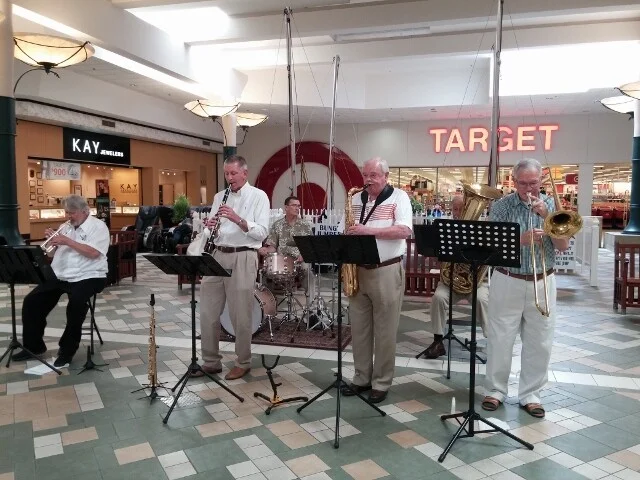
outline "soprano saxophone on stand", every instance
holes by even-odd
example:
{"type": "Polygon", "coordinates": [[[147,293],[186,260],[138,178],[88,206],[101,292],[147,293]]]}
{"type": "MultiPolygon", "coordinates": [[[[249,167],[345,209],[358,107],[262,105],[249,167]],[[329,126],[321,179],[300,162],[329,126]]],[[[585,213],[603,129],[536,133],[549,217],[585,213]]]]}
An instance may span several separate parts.
{"type": "Polygon", "coordinates": [[[148,351],[148,379],[149,383],[132,392],[133,393],[150,388],[151,392],[146,396],[143,399],[149,398],[151,403],[155,398],[164,398],[157,393],[158,387],[162,387],[166,382],[158,382],[157,375],[157,348],[155,336],[155,295],[151,294],[149,303],[150,307],[149,332],[148,351]]]}
{"type": "Polygon", "coordinates": [[[148,346],[148,381],[152,389],[155,389],[157,385],[157,349],[155,337],[155,311],[154,307],[155,303],[155,298],[154,294],[151,294],[150,303],[149,339],[148,346]]]}
{"type": "Polygon", "coordinates": [[[219,212],[220,207],[221,207],[227,203],[228,198],[231,191],[231,185],[229,184],[224,193],[224,195],[215,217],[216,217],[217,222],[206,243],[204,248],[204,252],[212,255],[215,247],[215,239],[217,238],[220,227],[221,221],[218,211],[219,212]]]}

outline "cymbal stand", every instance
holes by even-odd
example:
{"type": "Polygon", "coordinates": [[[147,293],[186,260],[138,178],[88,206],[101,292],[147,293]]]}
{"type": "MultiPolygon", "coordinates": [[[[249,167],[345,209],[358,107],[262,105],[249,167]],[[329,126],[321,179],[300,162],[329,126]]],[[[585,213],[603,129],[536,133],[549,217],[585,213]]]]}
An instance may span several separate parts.
{"type": "Polygon", "coordinates": [[[309,331],[318,328],[322,329],[322,333],[324,336],[327,330],[331,330],[331,334],[332,338],[335,337],[335,333],[333,329],[335,318],[330,312],[321,294],[319,270],[318,268],[318,273],[314,273],[315,294],[312,300],[308,302],[308,306],[303,310],[303,318],[307,316],[307,328],[309,331]],[[315,318],[316,322],[310,326],[312,319],[312,317],[315,318]]]}

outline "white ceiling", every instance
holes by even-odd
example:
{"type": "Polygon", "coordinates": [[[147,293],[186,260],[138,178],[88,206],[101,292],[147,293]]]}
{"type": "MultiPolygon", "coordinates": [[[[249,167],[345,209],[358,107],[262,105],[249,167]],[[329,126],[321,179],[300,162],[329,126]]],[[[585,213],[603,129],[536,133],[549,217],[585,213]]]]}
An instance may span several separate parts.
{"type": "MultiPolygon", "coordinates": [[[[342,58],[336,122],[355,123],[490,117],[491,109],[488,85],[489,55],[494,38],[496,0],[268,0],[90,0],[100,9],[81,14],[53,8],[48,0],[13,0],[14,4],[27,8],[81,31],[97,45],[182,79],[204,81],[195,74],[189,78],[190,49],[205,54],[214,77],[218,67],[232,68],[247,76],[247,85],[240,96],[241,110],[270,114],[269,124],[286,124],[288,112],[282,10],[290,5],[294,12],[293,28],[297,102],[300,123],[328,123],[330,116],[332,57],[337,54],[342,58]],[[217,6],[230,16],[229,29],[223,31],[212,27],[208,38],[186,47],[184,59],[177,55],[164,55],[159,46],[167,43],[167,35],[124,10],[134,8],[156,11],[199,8],[217,6]],[[100,28],[99,19],[88,19],[95,12],[109,13],[109,28],[100,28]],[[363,41],[352,38],[355,34],[384,35],[388,37],[363,41]]],[[[640,41],[640,4],[635,0],[576,0],[561,2],[542,0],[505,0],[504,49],[608,41],[640,41]]],[[[604,111],[597,100],[617,94],[613,88],[601,88],[582,93],[509,97],[502,98],[502,116],[530,116],[586,114],[604,111]]],[[[83,64],[73,67],[73,71],[174,103],[178,109],[195,96],[94,57],[83,64]]],[[[75,4],[84,0],[68,0],[67,5],[75,4]]]]}

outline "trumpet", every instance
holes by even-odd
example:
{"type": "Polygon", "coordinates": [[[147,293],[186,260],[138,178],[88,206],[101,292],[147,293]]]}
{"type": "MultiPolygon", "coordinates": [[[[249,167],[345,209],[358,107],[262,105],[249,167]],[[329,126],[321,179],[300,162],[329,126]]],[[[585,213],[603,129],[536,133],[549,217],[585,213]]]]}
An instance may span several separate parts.
{"type": "Polygon", "coordinates": [[[67,221],[61,225],[56,231],[43,242],[40,246],[46,254],[50,254],[56,247],[55,245],[49,245],[50,241],[57,236],[66,234],[71,226],[71,221],[67,221]]]}

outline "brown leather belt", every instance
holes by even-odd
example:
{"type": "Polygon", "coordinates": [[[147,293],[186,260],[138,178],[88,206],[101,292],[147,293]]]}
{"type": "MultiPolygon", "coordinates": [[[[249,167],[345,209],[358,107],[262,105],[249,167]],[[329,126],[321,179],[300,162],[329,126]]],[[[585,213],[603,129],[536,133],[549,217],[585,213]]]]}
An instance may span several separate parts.
{"type": "MultiPolygon", "coordinates": [[[[497,271],[507,276],[527,281],[534,281],[534,274],[520,274],[512,273],[505,269],[501,268],[496,268],[496,272],[497,271]]],[[[546,270],[546,275],[548,276],[554,273],[554,268],[546,270]]],[[[537,275],[539,279],[543,277],[541,273],[537,275]]]]}
{"type": "Polygon", "coordinates": [[[215,246],[215,249],[224,253],[234,253],[246,251],[256,251],[256,249],[249,247],[235,247],[219,246],[215,246]]]}
{"type": "Polygon", "coordinates": [[[401,261],[402,260],[402,256],[398,256],[400,257],[395,257],[384,262],[382,262],[378,264],[371,264],[359,265],[362,267],[369,270],[374,269],[375,269],[387,266],[392,265],[401,261]]]}

